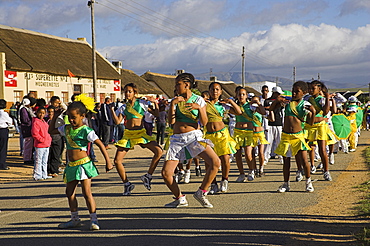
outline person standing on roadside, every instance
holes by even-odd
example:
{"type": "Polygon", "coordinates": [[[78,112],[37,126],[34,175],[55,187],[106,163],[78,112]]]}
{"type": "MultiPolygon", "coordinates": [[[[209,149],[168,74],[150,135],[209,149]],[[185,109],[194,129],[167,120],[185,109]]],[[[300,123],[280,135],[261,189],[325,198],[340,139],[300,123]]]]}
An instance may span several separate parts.
{"type": "Polygon", "coordinates": [[[27,97],[22,100],[23,107],[20,108],[19,112],[20,118],[21,130],[23,138],[23,156],[24,164],[29,165],[29,164],[33,164],[33,140],[31,132],[32,126],[32,118],[36,116],[33,111],[33,107],[34,107],[37,101],[35,98],[31,97],[27,97]]]}
{"type": "Polygon", "coordinates": [[[32,126],[31,133],[34,141],[35,153],[35,157],[34,172],[33,177],[35,181],[47,179],[53,176],[48,176],[47,163],[48,165],[49,150],[52,140],[51,136],[48,132],[49,125],[44,119],[47,110],[43,107],[39,107],[36,112],[36,117],[33,118],[32,122],[32,126]]]}
{"type": "Polygon", "coordinates": [[[101,131],[102,137],[102,141],[106,149],[110,149],[109,145],[111,133],[111,129],[114,124],[111,108],[112,108],[111,101],[110,97],[106,97],[105,100],[104,104],[101,105],[101,127],[102,133],[101,131]]]}
{"type": "Polygon", "coordinates": [[[6,165],[6,160],[8,148],[9,129],[7,128],[12,124],[12,120],[8,114],[4,110],[6,107],[7,102],[3,99],[0,99],[0,170],[7,170],[11,169],[6,165]]]}

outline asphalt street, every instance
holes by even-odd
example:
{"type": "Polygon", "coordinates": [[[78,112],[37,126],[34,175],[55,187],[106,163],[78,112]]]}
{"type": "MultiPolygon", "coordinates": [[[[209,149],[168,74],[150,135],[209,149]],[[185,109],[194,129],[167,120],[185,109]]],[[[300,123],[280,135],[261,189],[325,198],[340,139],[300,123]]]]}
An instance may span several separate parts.
{"type": "MultiPolygon", "coordinates": [[[[201,177],[196,177],[193,166],[191,182],[187,184],[180,184],[183,193],[187,195],[189,207],[183,208],[164,208],[164,204],[172,201],[172,197],[160,176],[163,159],[160,163],[154,175],[152,190],[147,192],[139,177],[146,172],[151,158],[151,151],[137,147],[128,153],[125,163],[130,181],[137,185],[130,196],[122,196],[123,187],[116,171],[105,173],[103,158],[99,155],[99,176],[93,179],[93,192],[97,203],[99,220],[101,231],[89,231],[89,215],[79,187],[78,196],[82,226],[74,229],[57,229],[58,224],[69,220],[70,218],[64,184],[61,176],[41,182],[35,182],[30,177],[26,180],[0,184],[0,240],[2,245],[153,245],[349,245],[354,244],[352,234],[369,224],[367,220],[352,216],[328,216],[308,215],[303,213],[305,208],[316,204],[319,198],[319,190],[324,189],[336,182],[338,176],[365,147],[361,140],[369,137],[370,133],[366,131],[360,139],[359,151],[349,154],[337,153],[335,165],[330,166],[333,182],[324,181],[320,171],[313,175],[315,193],[305,193],[305,182],[295,182],[295,164],[292,165],[291,180],[291,191],[283,194],[275,192],[282,183],[282,165],[276,160],[271,160],[265,169],[267,175],[252,182],[240,183],[234,182],[238,175],[235,162],[232,163],[229,187],[229,192],[208,197],[214,208],[210,209],[202,208],[192,195],[197,189],[201,181],[201,177]]],[[[112,146],[109,152],[112,160],[116,149],[112,146]]],[[[13,146],[9,151],[16,151],[13,146]]]]}

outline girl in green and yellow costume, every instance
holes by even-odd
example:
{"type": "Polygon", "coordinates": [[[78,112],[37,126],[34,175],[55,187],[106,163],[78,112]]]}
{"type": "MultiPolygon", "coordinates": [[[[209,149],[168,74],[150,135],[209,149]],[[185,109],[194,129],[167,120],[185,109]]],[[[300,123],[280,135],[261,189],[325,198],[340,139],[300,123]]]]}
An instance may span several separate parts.
{"type": "Polygon", "coordinates": [[[167,186],[174,196],[175,200],[164,207],[182,207],[189,206],[186,197],[181,192],[178,185],[173,176],[176,168],[179,162],[184,162],[199,155],[205,161],[206,165],[206,172],[202,183],[197,191],[193,196],[204,208],[212,208],[213,206],[207,199],[207,190],[216,176],[220,164],[220,160],[212,148],[213,144],[210,140],[204,138],[199,124],[206,125],[208,120],[206,112],[206,103],[203,98],[192,93],[191,89],[196,87],[196,82],[193,75],[188,73],[182,73],[175,78],[175,87],[177,96],[171,100],[168,116],[169,124],[173,124],[173,134],[170,139],[170,144],[165,159],[162,170],[162,176],[167,186]]]}
{"type": "Polygon", "coordinates": [[[122,161],[125,156],[130,149],[134,149],[134,145],[139,145],[144,148],[148,148],[154,155],[148,170],[147,174],[140,177],[146,189],[151,190],[151,185],[152,175],[156,168],[162,155],[163,151],[156,141],[154,137],[147,135],[143,123],[144,113],[147,111],[155,116],[158,116],[158,104],[153,100],[150,102],[136,98],[138,91],[136,85],[132,83],[129,83],[124,86],[123,90],[125,95],[126,103],[114,112],[114,108],[112,106],[112,113],[115,123],[118,124],[122,121],[124,117],[126,121],[124,134],[121,140],[115,143],[117,149],[114,161],[114,163],[121,179],[124,184],[124,190],[123,195],[130,195],[135,186],[129,181],[122,161]],[[154,104],[153,108],[149,105],[154,104]]]}
{"type": "Polygon", "coordinates": [[[259,103],[259,97],[253,97],[251,102],[247,102],[247,92],[245,88],[240,88],[237,92],[238,103],[241,109],[242,113],[241,115],[236,115],[236,124],[233,137],[240,147],[235,156],[238,169],[240,174],[236,181],[237,182],[245,182],[245,175],[242,160],[242,149],[244,149],[247,163],[249,168],[248,179],[249,181],[253,181],[255,177],[256,163],[254,147],[258,146],[260,166],[259,173],[260,177],[264,174],[263,170],[264,160],[264,144],[268,144],[264,134],[264,130],[262,126],[262,115],[266,114],[265,108],[259,103]]]}
{"type": "MultiPolygon", "coordinates": [[[[307,121],[311,126],[314,122],[316,112],[314,107],[309,103],[303,100],[303,96],[307,93],[308,88],[306,82],[302,81],[298,81],[293,84],[292,93],[292,101],[286,106],[285,111],[283,130],[280,143],[275,151],[276,154],[283,156],[284,165],[283,168],[284,183],[276,190],[280,193],[286,192],[290,190],[290,183],[289,179],[290,177],[291,157],[295,157],[296,162],[299,170],[303,167],[306,178],[306,192],[314,192],[310,175],[310,166],[307,157],[307,151],[311,150],[306,142],[302,127],[302,123],[307,121]]],[[[269,117],[274,117],[274,108],[269,108],[270,112],[269,117]]]]}
{"type": "Polygon", "coordinates": [[[332,180],[329,170],[329,162],[328,155],[326,150],[326,146],[330,144],[334,144],[336,141],[334,133],[330,130],[327,121],[327,115],[330,110],[330,96],[327,90],[323,90],[325,97],[320,95],[322,88],[326,89],[325,85],[321,82],[316,80],[308,84],[308,91],[311,96],[307,99],[310,104],[315,108],[316,112],[314,123],[313,125],[307,124],[305,126],[306,134],[306,138],[312,150],[310,151],[311,165],[311,173],[314,173],[316,171],[316,167],[313,165],[314,155],[315,141],[317,141],[317,145],[319,149],[319,154],[323,165],[324,175],[324,179],[328,181],[332,180]]]}
{"type": "Polygon", "coordinates": [[[76,96],[75,101],[68,106],[67,113],[70,124],[59,127],[58,129],[62,136],[65,136],[66,140],[68,163],[64,171],[63,178],[66,185],[66,194],[68,198],[71,214],[71,220],[65,223],[60,224],[58,227],[63,229],[67,228],[71,228],[79,226],[81,222],[78,215],[78,208],[76,196],[76,189],[79,182],[80,182],[86,203],[89,210],[91,219],[90,226],[90,230],[99,230],[99,226],[96,213],[96,205],[91,190],[91,178],[92,178],[98,175],[98,170],[87,154],[88,143],[93,142],[99,147],[106,161],[106,170],[107,172],[113,168],[113,166],[110,160],[104,145],[92,129],[82,123],[88,110],[93,110],[94,106],[94,100],[82,94],[83,95],[76,96]]]}
{"type": "Polygon", "coordinates": [[[212,82],[209,87],[210,98],[207,102],[206,107],[208,122],[206,128],[205,138],[211,140],[214,145],[213,149],[219,157],[221,161],[222,173],[222,180],[219,190],[215,179],[211,186],[210,195],[212,191],[212,193],[216,193],[220,190],[222,192],[227,192],[228,188],[228,178],[230,170],[230,154],[235,154],[237,150],[237,144],[234,139],[230,135],[228,129],[225,125],[223,121],[223,117],[226,111],[231,111],[229,112],[235,115],[241,115],[242,113],[240,108],[233,100],[229,99],[220,100],[222,93],[222,87],[220,83],[216,82],[212,82]]]}

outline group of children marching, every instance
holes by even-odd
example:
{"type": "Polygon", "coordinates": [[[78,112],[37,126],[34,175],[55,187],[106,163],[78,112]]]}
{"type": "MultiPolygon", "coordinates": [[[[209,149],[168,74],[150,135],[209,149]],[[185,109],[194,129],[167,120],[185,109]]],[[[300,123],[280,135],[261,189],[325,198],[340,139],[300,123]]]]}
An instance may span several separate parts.
{"type": "MultiPolygon", "coordinates": [[[[242,87],[237,87],[235,98],[222,99],[222,85],[216,81],[209,85],[209,97],[204,98],[193,93],[191,89],[196,88],[196,82],[192,74],[184,73],[177,76],[175,80],[175,95],[168,107],[168,122],[171,127],[171,133],[161,174],[167,186],[174,196],[174,200],[164,206],[173,208],[188,206],[187,198],[182,192],[174,177],[179,165],[184,164],[193,158],[202,158],[205,163],[205,174],[202,182],[193,196],[205,209],[214,207],[207,198],[207,193],[227,192],[230,168],[230,156],[234,155],[239,173],[237,182],[253,181],[257,177],[265,176],[264,167],[267,161],[264,155],[264,146],[269,143],[265,138],[264,119],[273,122],[277,120],[277,108],[285,108],[280,142],[274,152],[283,158],[284,183],[278,188],[278,192],[286,192],[290,190],[289,180],[290,176],[291,157],[295,157],[298,169],[297,176],[306,175],[306,192],[314,192],[310,174],[316,171],[313,164],[315,146],[317,146],[323,167],[325,180],[331,181],[327,148],[337,142],[337,137],[329,126],[330,119],[329,112],[338,113],[335,100],[319,80],[308,83],[301,81],[295,82],[292,89],[292,96],[290,101],[278,95],[266,109],[262,104],[260,97],[254,96],[250,97],[246,89],[242,87]],[[235,126],[232,137],[224,123],[226,112],[235,117],[235,126]],[[219,188],[215,179],[220,166],[222,174],[219,188]],[[245,173],[243,163],[243,149],[248,168],[247,174],[245,173]],[[257,154],[259,161],[258,169],[256,159],[257,154]],[[309,152],[312,165],[308,160],[309,152]]],[[[60,133],[66,138],[67,146],[68,163],[64,172],[64,180],[67,184],[66,192],[71,212],[71,221],[60,224],[58,228],[72,228],[80,225],[75,191],[77,184],[81,182],[83,192],[91,217],[90,229],[95,230],[99,229],[94,198],[91,192],[91,178],[98,175],[97,169],[89,157],[87,151],[88,143],[93,142],[98,145],[106,161],[106,171],[112,170],[113,166],[105,148],[92,129],[83,124],[83,120],[91,106],[89,101],[82,95],[68,106],[67,113],[70,124],[59,128],[60,133]]],[[[117,148],[114,164],[123,183],[123,195],[130,195],[135,186],[129,180],[123,164],[123,159],[128,151],[139,145],[153,152],[153,157],[147,173],[141,177],[145,187],[150,191],[152,176],[164,151],[153,137],[147,135],[142,121],[146,111],[158,117],[159,108],[155,101],[149,102],[137,98],[138,90],[134,83],[125,84],[124,91],[126,103],[117,110],[111,109],[115,122],[118,123],[125,119],[125,130],[122,139],[115,144],[117,148]]]]}

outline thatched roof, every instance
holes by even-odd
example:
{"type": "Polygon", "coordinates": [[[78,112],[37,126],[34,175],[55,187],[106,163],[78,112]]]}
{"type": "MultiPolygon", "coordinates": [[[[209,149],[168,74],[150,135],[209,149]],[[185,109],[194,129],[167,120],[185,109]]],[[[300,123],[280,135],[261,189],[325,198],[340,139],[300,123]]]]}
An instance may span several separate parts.
{"type": "MultiPolygon", "coordinates": [[[[146,81],[151,82],[155,84],[170,98],[174,97],[174,92],[175,80],[176,76],[171,75],[167,75],[156,73],[151,72],[147,72],[144,74],[140,76],[146,80],[146,81]]],[[[234,94],[235,89],[238,85],[232,82],[226,82],[226,83],[218,81],[222,84],[223,92],[223,97],[230,97],[234,96],[235,92],[234,94]]],[[[200,92],[204,91],[208,91],[209,86],[212,81],[200,80],[195,80],[199,83],[197,88],[200,92]]],[[[246,87],[247,91],[247,92],[251,92],[255,94],[256,95],[261,95],[259,92],[254,89],[250,87],[246,87]]]]}
{"type": "MultiPolygon", "coordinates": [[[[0,25],[0,52],[6,53],[6,67],[10,70],[24,71],[55,74],[56,75],[64,75],[68,76],[68,68],[75,76],[88,78],[92,78],[92,48],[87,42],[59,37],[11,27],[0,25]]],[[[113,65],[112,65],[97,52],[97,77],[100,79],[119,79],[119,74],[113,65]]]]}
{"type": "Polygon", "coordinates": [[[130,83],[134,83],[138,88],[139,94],[158,94],[160,95],[164,93],[161,90],[156,88],[151,85],[144,79],[130,70],[125,69],[121,69],[121,87],[123,88],[126,84],[130,83]]]}

